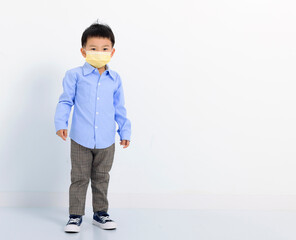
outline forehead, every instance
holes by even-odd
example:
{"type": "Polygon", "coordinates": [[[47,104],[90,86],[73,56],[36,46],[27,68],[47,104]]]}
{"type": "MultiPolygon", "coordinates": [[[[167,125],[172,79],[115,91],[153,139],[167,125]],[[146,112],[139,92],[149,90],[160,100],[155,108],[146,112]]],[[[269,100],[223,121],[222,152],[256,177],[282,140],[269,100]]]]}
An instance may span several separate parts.
{"type": "Polygon", "coordinates": [[[112,46],[111,42],[108,38],[96,37],[89,37],[87,40],[87,44],[85,45],[90,46],[103,46],[107,45],[111,47],[112,46]]]}

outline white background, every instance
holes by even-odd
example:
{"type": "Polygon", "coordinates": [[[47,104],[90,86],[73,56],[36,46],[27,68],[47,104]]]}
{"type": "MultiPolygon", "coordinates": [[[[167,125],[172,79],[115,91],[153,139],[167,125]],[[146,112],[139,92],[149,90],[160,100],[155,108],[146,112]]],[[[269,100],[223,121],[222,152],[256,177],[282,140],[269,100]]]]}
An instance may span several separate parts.
{"type": "MultiPolygon", "coordinates": [[[[0,144],[0,205],[33,205],[44,201],[50,205],[60,204],[67,206],[67,196],[70,183],[70,138],[65,142],[56,136],[54,125],[55,108],[62,90],[62,79],[66,70],[85,64],[85,60],[80,52],[82,32],[90,25],[97,20],[110,26],[115,34],[115,53],[109,65],[122,76],[127,113],[132,125],[131,145],[124,150],[119,144],[119,135],[116,136],[116,151],[109,184],[110,206],[170,207],[214,207],[221,203],[218,196],[224,196],[230,206],[239,197],[246,199],[252,196],[275,197],[286,197],[281,201],[276,201],[270,207],[281,207],[296,208],[296,202],[292,201],[287,205],[286,199],[294,199],[296,194],[296,169],[295,82],[296,44],[295,16],[296,5],[294,1],[243,0],[177,1],[44,1],[31,0],[1,2],[0,9],[0,70],[1,87],[0,92],[1,133],[0,144]],[[209,199],[203,203],[198,201],[205,196],[209,199]],[[60,203],[54,199],[62,199],[60,203]]],[[[89,185],[88,196],[88,206],[91,194],[89,185]]],[[[255,198],[253,205],[257,204],[260,198],[255,198]]]]}

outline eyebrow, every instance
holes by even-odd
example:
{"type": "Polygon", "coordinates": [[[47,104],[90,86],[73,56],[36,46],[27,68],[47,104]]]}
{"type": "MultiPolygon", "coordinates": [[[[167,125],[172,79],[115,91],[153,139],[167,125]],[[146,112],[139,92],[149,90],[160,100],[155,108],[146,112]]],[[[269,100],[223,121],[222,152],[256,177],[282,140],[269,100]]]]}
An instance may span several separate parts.
{"type": "MultiPolygon", "coordinates": [[[[95,45],[90,45],[91,48],[93,46],[96,47],[95,45]]],[[[109,45],[105,45],[102,47],[107,46],[109,47],[109,45]]]]}

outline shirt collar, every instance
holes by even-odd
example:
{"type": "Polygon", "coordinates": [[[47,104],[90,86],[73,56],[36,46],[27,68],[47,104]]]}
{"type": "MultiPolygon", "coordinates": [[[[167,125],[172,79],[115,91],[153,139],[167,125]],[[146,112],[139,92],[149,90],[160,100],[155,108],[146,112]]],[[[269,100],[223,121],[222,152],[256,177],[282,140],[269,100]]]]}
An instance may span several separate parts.
{"type": "MultiPolygon", "coordinates": [[[[86,75],[93,72],[93,71],[98,68],[96,68],[91,65],[87,62],[85,62],[83,66],[83,75],[86,75]]],[[[111,70],[109,65],[107,63],[106,65],[106,69],[105,71],[111,76],[114,81],[115,79],[115,75],[113,71],[111,70]]]]}

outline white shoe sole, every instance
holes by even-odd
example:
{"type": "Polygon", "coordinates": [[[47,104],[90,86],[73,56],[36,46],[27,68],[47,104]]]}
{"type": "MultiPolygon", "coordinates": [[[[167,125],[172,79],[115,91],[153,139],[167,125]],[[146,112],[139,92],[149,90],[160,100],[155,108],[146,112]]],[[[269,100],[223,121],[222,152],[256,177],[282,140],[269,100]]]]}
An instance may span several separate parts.
{"type": "Polygon", "coordinates": [[[69,224],[71,225],[66,225],[64,229],[65,232],[74,232],[72,233],[79,232],[80,231],[80,227],[82,226],[73,225],[75,224],[69,224]]]}
{"type": "Polygon", "coordinates": [[[102,224],[93,219],[92,223],[97,226],[98,226],[103,229],[116,229],[117,225],[115,222],[107,222],[104,224],[102,224]]]}

